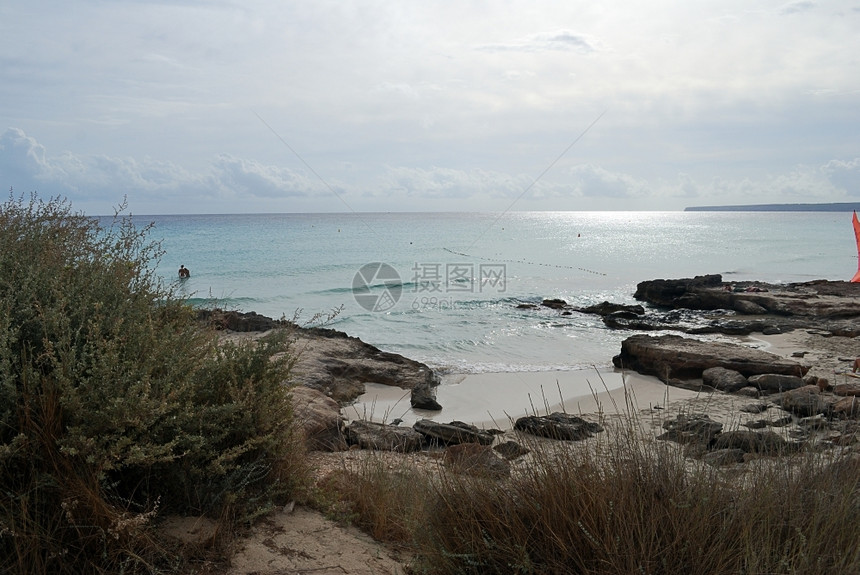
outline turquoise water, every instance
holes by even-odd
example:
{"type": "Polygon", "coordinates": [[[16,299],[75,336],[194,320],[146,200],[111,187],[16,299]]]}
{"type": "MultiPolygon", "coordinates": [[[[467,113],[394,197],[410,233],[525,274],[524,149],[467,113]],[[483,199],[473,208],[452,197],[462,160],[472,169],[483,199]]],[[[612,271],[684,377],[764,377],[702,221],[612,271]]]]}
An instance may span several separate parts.
{"type": "Polygon", "coordinates": [[[304,214],[166,216],[136,216],[139,223],[155,222],[153,238],[162,240],[165,253],[157,272],[172,283],[181,263],[191,270],[192,277],[177,288],[194,303],[289,317],[299,311],[302,318],[342,308],[330,326],[378,346],[423,361],[440,371],[469,372],[565,370],[608,365],[627,333],[606,330],[598,317],[516,308],[517,303],[536,303],[545,298],[561,298],[578,306],[607,301],[632,303],[636,283],[647,279],[684,277],[721,272],[725,280],[781,282],[852,278],[858,263],[849,213],[517,212],[504,214],[458,213],[304,214]],[[362,267],[378,261],[390,267],[362,267]]]}

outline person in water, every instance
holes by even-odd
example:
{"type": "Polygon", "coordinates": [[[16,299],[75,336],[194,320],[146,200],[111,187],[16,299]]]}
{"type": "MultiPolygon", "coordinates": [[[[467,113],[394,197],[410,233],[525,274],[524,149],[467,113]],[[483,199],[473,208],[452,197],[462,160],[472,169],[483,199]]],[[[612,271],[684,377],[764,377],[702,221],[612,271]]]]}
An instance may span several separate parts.
{"type": "Polygon", "coordinates": [[[190,276],[190,271],[183,265],[181,265],[179,269],[178,274],[181,279],[189,278],[190,276]]]}

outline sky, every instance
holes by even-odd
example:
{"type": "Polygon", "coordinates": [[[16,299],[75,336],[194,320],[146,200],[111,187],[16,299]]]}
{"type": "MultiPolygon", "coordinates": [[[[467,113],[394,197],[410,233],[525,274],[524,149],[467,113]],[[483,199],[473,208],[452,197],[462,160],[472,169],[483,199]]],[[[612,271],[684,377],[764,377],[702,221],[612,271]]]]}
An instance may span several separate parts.
{"type": "Polygon", "coordinates": [[[674,210],[703,205],[860,201],[860,0],[724,1],[353,0],[162,0],[3,0],[0,11],[0,184],[13,193],[67,197],[78,211],[108,215],[125,200],[134,214],[412,211],[601,210],[674,210]]]}

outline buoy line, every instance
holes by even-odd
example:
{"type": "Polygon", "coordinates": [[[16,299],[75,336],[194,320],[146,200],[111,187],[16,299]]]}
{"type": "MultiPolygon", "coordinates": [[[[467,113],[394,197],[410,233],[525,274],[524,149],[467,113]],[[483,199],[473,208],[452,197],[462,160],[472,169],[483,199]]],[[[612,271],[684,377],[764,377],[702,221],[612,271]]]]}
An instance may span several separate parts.
{"type": "Polygon", "coordinates": [[[546,267],[553,267],[559,269],[564,269],[577,270],[596,275],[607,276],[606,273],[596,271],[585,268],[574,266],[555,264],[548,264],[540,262],[535,262],[523,260],[492,258],[467,254],[447,248],[443,248],[443,250],[453,254],[467,258],[477,259],[486,261],[504,263],[518,263],[528,265],[534,265],[546,267]]]}

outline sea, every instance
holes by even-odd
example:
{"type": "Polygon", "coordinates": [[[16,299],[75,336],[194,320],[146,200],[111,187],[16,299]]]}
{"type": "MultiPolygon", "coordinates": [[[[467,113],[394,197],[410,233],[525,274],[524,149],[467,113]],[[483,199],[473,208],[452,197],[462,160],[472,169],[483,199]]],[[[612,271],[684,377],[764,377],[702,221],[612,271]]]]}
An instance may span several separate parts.
{"type": "Polygon", "coordinates": [[[133,216],[137,225],[154,224],[150,238],[161,242],[163,253],[155,272],[180,296],[196,306],[232,309],[334,328],[380,348],[424,362],[441,374],[558,371],[608,367],[628,333],[606,329],[598,316],[521,306],[553,298],[581,307],[606,301],[633,304],[637,282],[719,273],[725,281],[800,282],[818,279],[847,280],[857,271],[858,259],[850,213],[794,212],[535,212],[471,213],[356,213],[133,216]],[[176,273],[181,264],[191,271],[191,278],[180,282],[176,273]]]}

